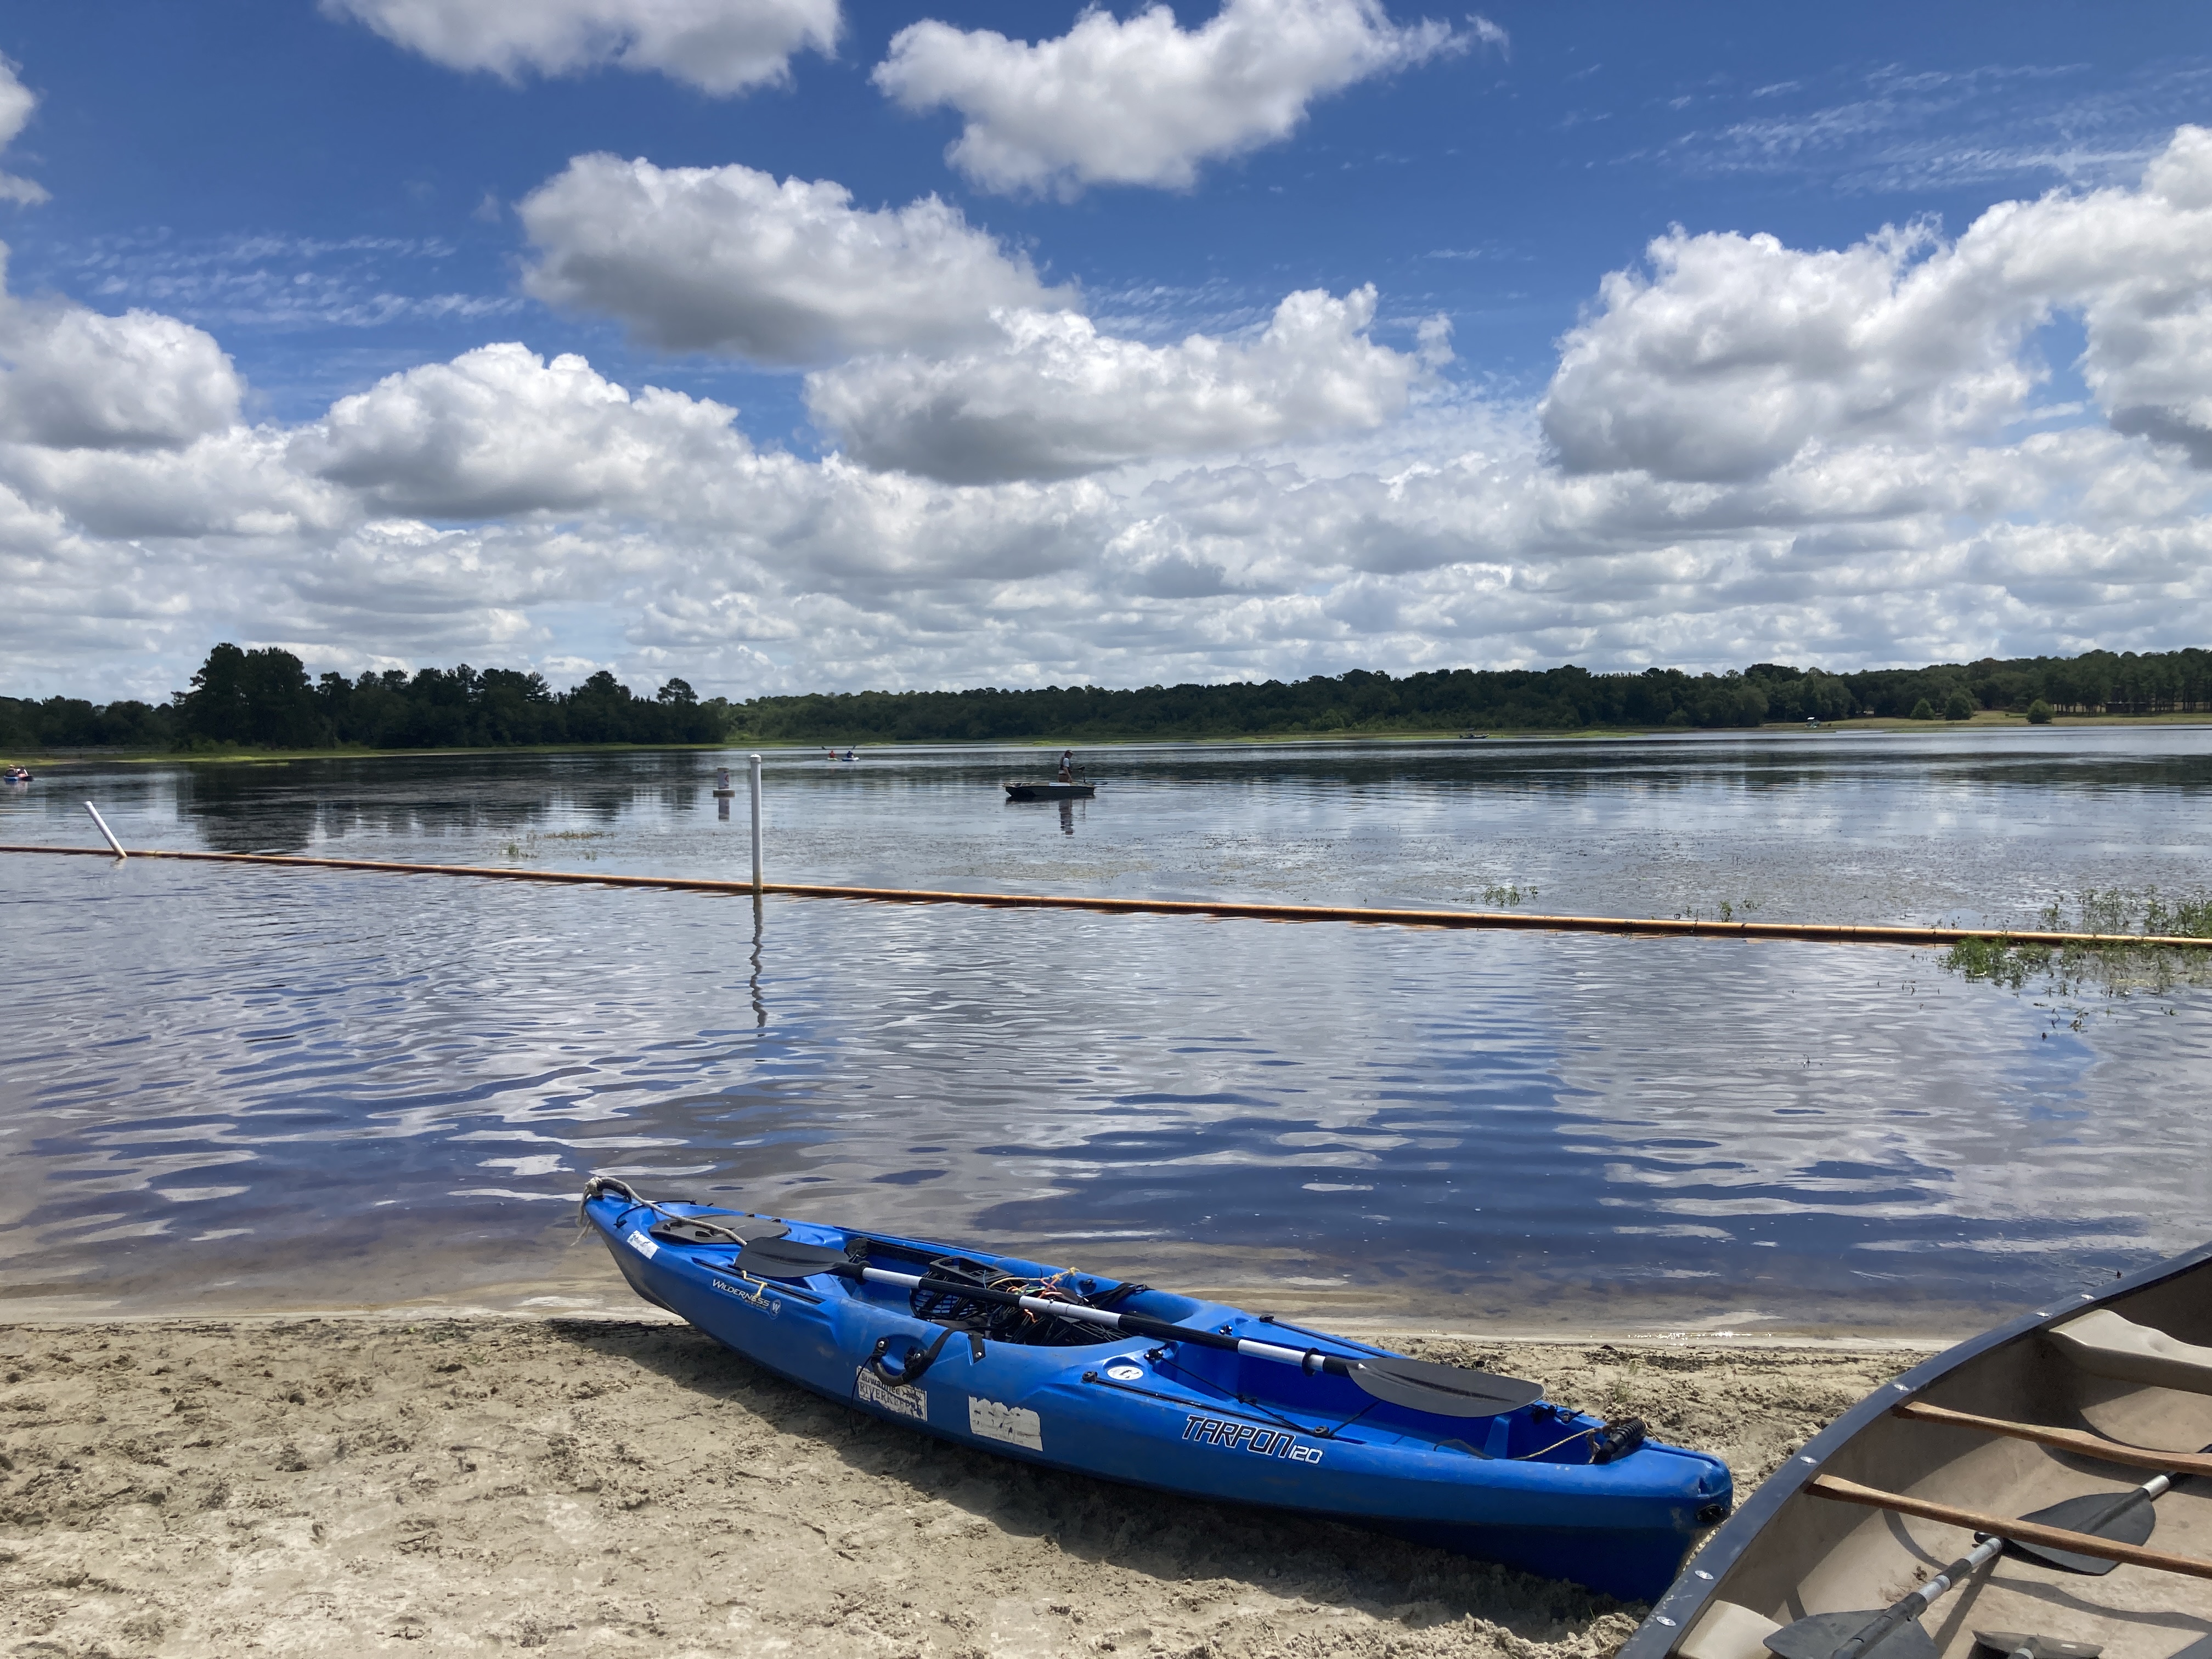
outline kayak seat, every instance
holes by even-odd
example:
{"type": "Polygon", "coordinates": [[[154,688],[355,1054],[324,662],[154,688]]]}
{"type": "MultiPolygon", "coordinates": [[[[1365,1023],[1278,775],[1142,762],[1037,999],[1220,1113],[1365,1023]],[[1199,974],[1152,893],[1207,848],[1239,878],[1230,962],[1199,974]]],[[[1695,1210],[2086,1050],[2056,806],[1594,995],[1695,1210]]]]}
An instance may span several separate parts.
{"type": "Polygon", "coordinates": [[[2185,1343],[2156,1328],[2130,1322],[2112,1309],[2095,1309],[2045,1333],[2057,1347],[2083,1370],[2106,1378],[2197,1393],[2212,1393],[2212,1348],[2185,1343]]]}

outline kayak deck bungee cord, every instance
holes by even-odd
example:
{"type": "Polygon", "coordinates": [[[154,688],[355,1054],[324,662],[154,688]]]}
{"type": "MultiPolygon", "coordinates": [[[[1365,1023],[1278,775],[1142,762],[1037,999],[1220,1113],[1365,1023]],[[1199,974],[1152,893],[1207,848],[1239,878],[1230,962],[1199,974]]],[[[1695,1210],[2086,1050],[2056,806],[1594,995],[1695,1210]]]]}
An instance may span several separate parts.
{"type": "Polygon", "coordinates": [[[1667,1586],[1699,1534],[1729,1513],[1731,1477],[1718,1458],[1649,1440],[1638,1419],[1603,1420],[1543,1400],[1538,1383],[1391,1353],[1228,1306],[986,1251],[689,1203],[647,1201],[620,1180],[595,1176],[586,1187],[581,1210],[635,1291],[765,1369],[879,1418],[981,1449],[1128,1485],[1361,1525],[1586,1585],[1629,1600],[1650,1599],[1667,1586]]]}

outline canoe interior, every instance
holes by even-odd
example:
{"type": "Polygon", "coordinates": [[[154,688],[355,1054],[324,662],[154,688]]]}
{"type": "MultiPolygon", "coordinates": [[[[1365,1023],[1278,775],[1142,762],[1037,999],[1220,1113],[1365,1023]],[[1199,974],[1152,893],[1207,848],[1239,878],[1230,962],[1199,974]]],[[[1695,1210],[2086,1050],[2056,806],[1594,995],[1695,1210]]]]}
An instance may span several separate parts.
{"type": "MultiPolygon", "coordinates": [[[[2110,1360],[2073,1353],[2048,1334],[2095,1305],[2191,1346],[2212,1348],[2212,1264],[2200,1250],[2180,1269],[2093,1302],[2084,1297],[1948,1366],[1936,1361],[1889,1386],[1836,1427],[1859,1426],[1832,1444],[1825,1434],[1771,1481],[1795,1488],[1817,1471],[1897,1494],[2014,1517],[2087,1493],[2124,1494],[2152,1474],[1974,1429],[1900,1419],[1889,1408],[1907,1399],[2008,1422],[2085,1431],[2142,1448],[2190,1453],[2212,1447],[2212,1370],[2202,1380],[2207,1391],[2148,1385],[2106,1374],[2110,1360]]],[[[1719,1534],[1657,1610],[1675,1618],[1671,1632],[1647,1622],[1626,1659],[1766,1659],[1765,1620],[1784,1626],[1808,1614],[1886,1608],[1975,1546],[1968,1528],[1847,1504],[1792,1488],[1774,1503],[1755,1495],[1738,1519],[1747,1541],[1719,1534]]],[[[2212,1581],[2126,1563],[2100,1577],[2071,1574],[2006,1553],[1936,1601],[1922,1621],[1942,1659],[1967,1659],[1977,1630],[2013,1632],[2102,1646],[2104,1659],[2166,1659],[2212,1632],[2212,1581]]],[[[2151,1549],[2212,1560],[2212,1480],[2182,1480],[2157,1502],[2151,1549]]]]}

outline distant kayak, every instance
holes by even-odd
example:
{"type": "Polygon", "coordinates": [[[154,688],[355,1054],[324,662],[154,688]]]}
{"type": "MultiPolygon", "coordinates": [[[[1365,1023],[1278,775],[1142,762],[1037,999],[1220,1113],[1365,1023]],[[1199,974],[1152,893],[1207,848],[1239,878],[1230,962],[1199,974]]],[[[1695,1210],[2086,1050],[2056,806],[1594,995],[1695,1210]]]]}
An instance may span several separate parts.
{"type": "Polygon", "coordinates": [[[681,1202],[648,1203],[620,1181],[593,1176],[581,1207],[634,1290],[763,1367],[877,1418],[1008,1457],[1203,1500],[1253,1504],[1372,1528],[1638,1600],[1655,1596],[1669,1583],[1698,1534],[1729,1512],[1731,1477],[1717,1458],[1648,1441],[1638,1419],[1607,1421],[1542,1401],[1537,1383],[1407,1358],[1211,1302],[990,1252],[681,1202]]]}
{"type": "Polygon", "coordinates": [[[1054,781],[1041,783],[1008,783],[1004,785],[1009,799],[1016,801],[1031,801],[1065,799],[1089,798],[1095,795],[1096,786],[1087,782],[1062,783],[1054,781]]]}

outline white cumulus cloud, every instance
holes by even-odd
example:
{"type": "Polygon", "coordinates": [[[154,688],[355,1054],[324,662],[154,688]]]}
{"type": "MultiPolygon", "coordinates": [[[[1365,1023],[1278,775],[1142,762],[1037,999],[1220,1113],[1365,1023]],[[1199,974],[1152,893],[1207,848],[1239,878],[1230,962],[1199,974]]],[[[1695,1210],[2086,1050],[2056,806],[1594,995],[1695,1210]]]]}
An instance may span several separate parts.
{"type": "Polygon", "coordinates": [[[872,467],[896,469],[960,483],[1072,477],[1144,459],[1237,452],[1382,423],[1402,410],[1419,362],[1368,338],[1376,295],[1370,286],[1338,299],[1317,289],[1286,296],[1263,334],[1246,343],[1195,334],[1177,345],[1157,347],[1100,334],[1088,319],[1067,313],[1000,313],[1001,338],[992,350],[943,359],[907,356],[863,360],[809,377],[807,399],[817,419],[843,434],[848,453],[872,467]]]}
{"type": "Polygon", "coordinates": [[[927,19],[900,30],[873,79],[901,106],[918,112],[949,106],[964,118],[963,132],[947,151],[948,160],[986,189],[1072,195],[1093,184],[1189,187],[1201,162],[1240,155],[1289,136],[1314,99],[1462,46],[1465,40],[1438,22],[1395,25],[1377,0],[1224,0],[1221,11],[1195,31],[1180,28],[1170,7],[1156,4],[1123,21],[1101,8],[1086,10],[1063,37],[1031,43],[927,19]]]}
{"type": "Polygon", "coordinates": [[[789,58],[803,50],[832,52],[841,27],[838,0],[322,0],[327,15],[359,20],[388,40],[450,69],[489,71],[513,82],[531,70],[552,76],[605,65],[660,73],[719,96],[787,79],[789,58]]]}
{"type": "Polygon", "coordinates": [[[547,362],[517,343],[480,347],[446,364],[426,365],[386,378],[370,391],[342,399],[316,424],[293,440],[294,463],[319,478],[353,489],[378,510],[447,519],[473,519],[526,513],[563,513],[635,500],[686,466],[702,471],[747,457],[750,447],[730,428],[735,410],[651,386],[635,398],[572,354],[547,362]]]}
{"type": "MultiPolygon", "coordinates": [[[[0,150],[4,150],[21,131],[36,107],[38,97],[23,84],[15,64],[0,57],[0,150]]],[[[0,171],[0,199],[24,205],[36,205],[49,199],[48,192],[36,182],[0,171]]]]}
{"type": "Polygon", "coordinates": [[[525,279],[530,292],[550,304],[612,314],[645,342],[669,349],[721,351],[779,366],[832,361],[860,352],[952,347],[990,339],[995,308],[1054,309],[1073,303],[1073,290],[1046,287],[1032,267],[933,196],[892,210],[855,208],[847,188],[832,181],[781,180],[744,166],[669,169],[596,154],[579,157],[520,204],[520,217],[540,256],[525,279]]]}
{"type": "Polygon", "coordinates": [[[243,423],[231,380],[197,403],[149,340],[212,372],[220,351],[172,319],[107,318],[68,307],[8,312],[43,326],[29,384],[55,390],[0,441],[0,580],[31,595],[0,618],[14,694],[167,692],[219,638],[287,641],[319,668],[429,662],[530,663],[568,678],[603,661],[645,682],[678,673],[709,694],[888,686],[1146,682],[1574,660],[1602,668],[1792,660],[1837,666],[2199,643],[2212,629],[2212,474],[2202,464],[2212,282],[2212,137],[2184,129],[2135,184],[2000,204],[1956,237],[1893,230],[1841,250],[1799,250],[1752,235],[1669,238],[1661,262],[1604,289],[1541,404],[1506,404],[1412,378],[1443,352],[1389,353],[1370,339],[1370,295],[1294,294],[1263,332],[1159,345],[1117,339],[1080,316],[1019,303],[963,310],[947,344],[917,347],[878,313],[812,326],[832,364],[810,391],[850,447],[816,460],[751,444],[726,406],[669,392],[625,391],[584,361],[495,344],[388,378],[298,428],[243,423]],[[2034,411],[2040,318],[2078,315],[2089,407],[2034,411]],[[156,413],[115,411],[134,375],[156,413]]]}
{"type": "Polygon", "coordinates": [[[210,335],[167,315],[137,309],[114,317],[63,301],[23,301],[4,294],[7,249],[0,243],[0,438],[53,448],[150,449],[178,447],[236,421],[243,386],[229,359],[210,335]]]}
{"type": "Polygon", "coordinates": [[[2027,334],[2061,310],[2080,314],[2087,335],[2081,370],[2100,405],[2118,428],[2179,444],[2212,465],[2212,131],[2183,127],[2137,185],[1997,204],[1948,243],[1926,227],[1890,228],[1840,252],[1791,250],[1771,235],[1673,231],[1650,246],[1650,274],[1616,271],[1602,283],[1600,309],[1567,336],[1541,410],[1544,430],[1566,467],[1580,472],[1638,468],[1671,480],[1725,482],[1758,477],[1813,447],[1877,441],[1917,444],[1987,434],[2024,413],[2043,370],[2022,352],[2027,334]]]}

